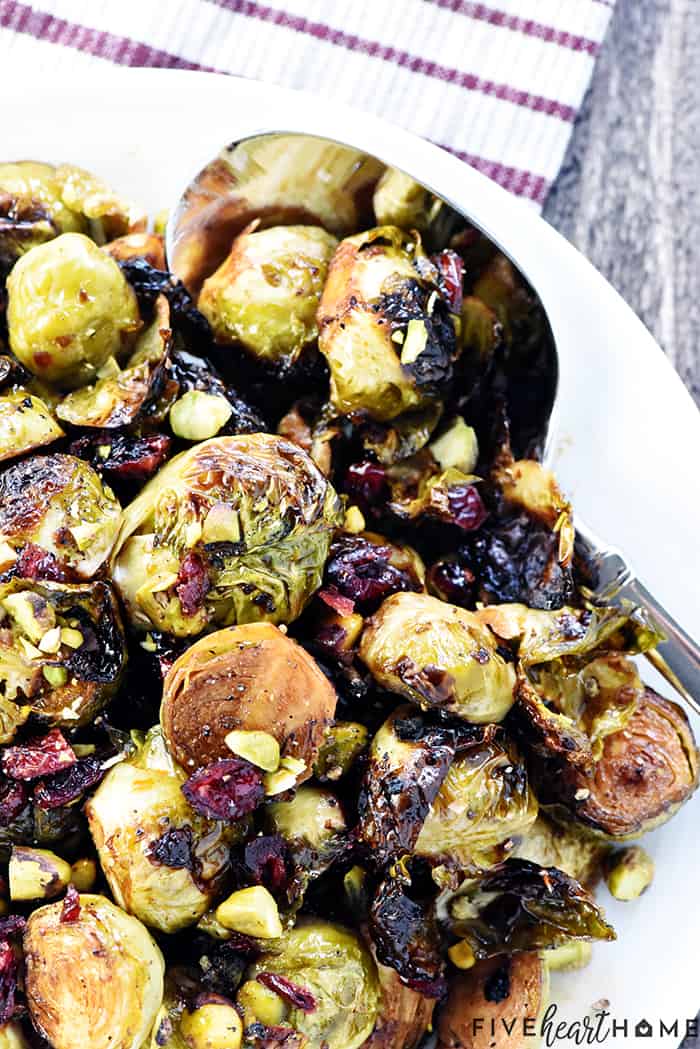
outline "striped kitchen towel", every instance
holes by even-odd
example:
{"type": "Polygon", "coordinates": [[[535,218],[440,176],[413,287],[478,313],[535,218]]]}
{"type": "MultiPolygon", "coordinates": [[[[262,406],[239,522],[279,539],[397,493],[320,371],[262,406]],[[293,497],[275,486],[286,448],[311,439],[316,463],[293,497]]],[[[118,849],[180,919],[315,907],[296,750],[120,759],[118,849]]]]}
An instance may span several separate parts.
{"type": "Polygon", "coordinates": [[[233,73],[310,91],[376,113],[447,148],[538,208],[558,171],[614,5],[614,0],[259,0],[41,0],[37,4],[0,0],[0,70],[6,62],[19,62],[35,77],[102,61],[135,66],[158,66],[233,73]]]}

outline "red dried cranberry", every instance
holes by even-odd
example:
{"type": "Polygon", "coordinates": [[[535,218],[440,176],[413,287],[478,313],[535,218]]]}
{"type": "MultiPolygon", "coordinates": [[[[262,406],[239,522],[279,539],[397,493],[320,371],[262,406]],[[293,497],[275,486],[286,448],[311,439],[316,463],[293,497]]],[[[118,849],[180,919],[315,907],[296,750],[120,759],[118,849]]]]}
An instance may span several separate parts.
{"type": "Polygon", "coordinates": [[[42,780],[35,785],[33,796],[35,802],[43,811],[69,805],[102,779],[106,771],[100,758],[93,756],[89,756],[79,760],[68,769],[42,780]]]}
{"type": "Polygon", "coordinates": [[[48,775],[70,767],[77,761],[77,757],[59,729],[53,729],[44,736],[32,739],[23,744],[8,747],[2,755],[2,767],[6,775],[19,780],[31,780],[48,775]]]}
{"type": "Polygon", "coordinates": [[[0,1023],[7,1023],[15,1014],[17,1007],[17,994],[19,978],[19,962],[14,950],[8,940],[0,941],[0,1023]]]}
{"type": "Polygon", "coordinates": [[[365,510],[388,501],[390,496],[390,492],[384,467],[377,463],[367,460],[351,465],[347,470],[342,489],[350,496],[351,500],[359,505],[361,509],[365,510]]]}
{"type": "Polygon", "coordinates": [[[441,976],[431,980],[427,979],[406,979],[402,981],[409,987],[427,998],[434,999],[441,999],[446,996],[448,988],[447,980],[441,976]]]}
{"type": "Polygon", "coordinates": [[[235,757],[230,759],[223,759],[197,771],[183,784],[181,789],[191,806],[200,814],[210,818],[236,821],[249,814],[262,802],[264,795],[262,772],[249,762],[241,758],[235,757]]]}
{"type": "Polygon", "coordinates": [[[467,608],[473,607],[474,601],[474,588],[475,576],[466,566],[457,561],[446,560],[437,562],[429,568],[427,575],[429,590],[437,596],[448,603],[467,608]]]}
{"type": "Polygon", "coordinates": [[[245,875],[256,884],[263,885],[273,893],[280,892],[286,888],[288,880],[288,850],[283,838],[279,835],[265,835],[254,838],[246,844],[244,852],[245,875]]]}
{"type": "Polygon", "coordinates": [[[272,972],[262,972],[257,975],[256,979],[264,986],[273,991],[295,1008],[306,1013],[313,1012],[317,1007],[317,1002],[315,997],[312,993],[289,980],[285,977],[272,972]]]}
{"type": "Polygon", "coordinates": [[[319,646],[323,649],[331,656],[337,659],[344,659],[348,654],[345,649],[345,643],[347,636],[347,631],[339,624],[333,623],[323,625],[317,629],[313,639],[315,645],[319,646]]]}
{"type": "Polygon", "coordinates": [[[456,485],[451,487],[448,492],[448,500],[450,511],[453,517],[453,522],[464,531],[471,531],[479,528],[488,515],[480,495],[478,491],[474,485],[456,485]]]}
{"type": "Polygon", "coordinates": [[[26,919],[19,915],[10,915],[0,919],[0,941],[5,940],[24,931],[26,924],[26,919]]]}
{"type": "Polygon", "coordinates": [[[347,616],[352,614],[354,610],[354,602],[351,598],[341,595],[335,587],[331,586],[323,589],[318,592],[319,598],[327,605],[342,616],[347,616]]]}
{"type": "Polygon", "coordinates": [[[167,458],[172,444],[171,438],[162,434],[152,434],[141,438],[108,430],[99,430],[89,435],[79,438],[69,446],[69,453],[90,462],[98,472],[105,474],[116,481],[142,483],[151,477],[159,468],[167,458]],[[109,450],[105,456],[105,449],[109,450]]]}
{"type": "Polygon", "coordinates": [[[5,780],[0,786],[0,827],[5,827],[9,825],[17,818],[28,802],[29,798],[28,788],[21,782],[14,780],[5,780]]]}
{"type": "Polygon", "coordinates": [[[185,869],[192,872],[199,866],[193,851],[194,845],[191,827],[186,826],[167,831],[152,843],[148,851],[148,857],[153,864],[168,867],[174,869],[185,869]]]}
{"type": "Polygon", "coordinates": [[[202,606],[204,599],[210,588],[210,582],[205,565],[201,558],[195,552],[189,552],[181,563],[175,588],[184,614],[190,616],[196,614],[202,606]]]}
{"type": "Polygon", "coordinates": [[[79,920],[80,914],[80,903],[79,894],[76,888],[72,884],[68,886],[61,911],[60,920],[61,923],[74,923],[79,920]]]}
{"type": "Polygon", "coordinates": [[[64,582],[71,578],[70,572],[60,564],[54,554],[32,543],[27,543],[20,552],[14,566],[14,572],[17,577],[25,579],[64,582]]]}
{"type": "Polygon", "coordinates": [[[432,257],[432,261],[438,270],[439,275],[438,280],[441,292],[448,303],[452,314],[461,314],[463,291],[463,280],[464,266],[463,259],[455,252],[447,249],[432,257]]]}
{"type": "Polygon", "coordinates": [[[325,572],[325,580],[344,597],[351,598],[365,612],[374,611],[388,595],[400,591],[417,591],[421,589],[421,584],[416,575],[407,570],[398,568],[390,563],[392,551],[389,546],[376,544],[361,536],[342,536],[332,544],[325,572]]]}

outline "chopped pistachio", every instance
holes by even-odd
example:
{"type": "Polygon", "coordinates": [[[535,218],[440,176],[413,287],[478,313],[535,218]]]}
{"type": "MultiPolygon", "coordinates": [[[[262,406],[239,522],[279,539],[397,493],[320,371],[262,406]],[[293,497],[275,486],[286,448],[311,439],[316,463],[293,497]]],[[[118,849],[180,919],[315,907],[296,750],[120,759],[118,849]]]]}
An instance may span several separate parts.
{"type": "Polygon", "coordinates": [[[49,899],[61,893],[71,881],[71,866],[50,850],[14,846],[9,863],[9,880],[10,896],[13,901],[21,901],[49,899]]]}
{"type": "Polygon", "coordinates": [[[66,684],[68,676],[66,668],[59,666],[43,666],[42,671],[43,675],[48,683],[53,687],[62,687],[66,684]]]}
{"type": "Polygon", "coordinates": [[[448,955],[452,963],[458,968],[464,970],[472,968],[476,961],[474,953],[467,941],[460,941],[448,949],[448,955]]]}
{"type": "Polygon", "coordinates": [[[60,637],[61,643],[73,649],[79,648],[84,642],[84,636],[80,631],[69,627],[63,627],[60,632],[60,637]]]}
{"type": "Polygon", "coordinates": [[[110,356],[96,372],[97,379],[114,378],[116,377],[122,372],[117,361],[114,356],[110,356]]]}
{"type": "Polygon", "coordinates": [[[3,606],[19,629],[34,643],[38,643],[48,631],[55,626],[55,615],[53,609],[43,597],[30,591],[23,591],[18,593],[10,594],[3,599],[3,606]]]}
{"type": "Polygon", "coordinates": [[[280,750],[278,741],[269,733],[262,731],[256,731],[234,730],[225,737],[226,746],[235,754],[247,760],[256,766],[267,772],[273,772],[280,766],[280,750]]]}
{"type": "Polygon", "coordinates": [[[343,883],[345,894],[351,911],[363,917],[367,906],[366,877],[366,872],[364,868],[358,865],[354,865],[344,876],[343,883]]]}
{"type": "Polygon", "coordinates": [[[411,319],[408,324],[400,358],[402,365],[408,365],[414,362],[423,351],[427,343],[427,330],[424,321],[417,319],[411,319]]]}
{"type": "Polygon", "coordinates": [[[354,534],[358,534],[364,531],[366,526],[365,518],[360,510],[357,506],[350,506],[346,512],[343,527],[345,531],[354,534]]]}
{"type": "Polygon", "coordinates": [[[3,540],[4,541],[0,541],[0,569],[3,570],[16,562],[17,555],[16,551],[10,544],[3,540]]]}
{"type": "Polygon", "coordinates": [[[177,400],[170,409],[170,424],[174,434],[186,440],[201,441],[214,437],[226,423],[232,414],[232,407],[225,397],[198,390],[190,390],[177,400]]]}
{"type": "Polygon", "coordinates": [[[71,868],[71,882],[78,891],[82,893],[91,891],[97,879],[97,866],[95,861],[90,858],[83,858],[76,861],[71,868]]]}
{"type": "Polygon", "coordinates": [[[479,454],[477,437],[473,428],[467,425],[462,417],[457,416],[446,431],[429,446],[430,450],[442,469],[457,468],[469,474],[475,469],[479,454]]]}
{"type": "Polygon", "coordinates": [[[81,552],[87,551],[89,548],[104,529],[104,524],[101,520],[92,523],[88,522],[72,526],[70,530],[74,541],[81,552]]]}
{"type": "Polygon", "coordinates": [[[39,649],[25,638],[20,636],[18,643],[26,659],[31,660],[42,659],[42,654],[39,649]]]}
{"type": "Polygon", "coordinates": [[[614,897],[621,901],[628,901],[636,899],[651,886],[654,875],[654,862],[651,856],[641,846],[632,846],[613,853],[607,862],[605,879],[609,890],[614,897]]]}
{"type": "Polygon", "coordinates": [[[46,632],[39,642],[38,646],[41,652],[45,653],[54,654],[59,650],[61,643],[61,627],[55,626],[46,632]]]}
{"type": "Polygon", "coordinates": [[[294,788],[297,784],[299,777],[306,769],[305,761],[291,757],[285,757],[280,760],[279,768],[275,771],[266,773],[264,780],[265,795],[273,796],[294,788]]]}
{"type": "Polygon", "coordinates": [[[222,1000],[206,1002],[191,1012],[185,1009],[180,1019],[180,1031],[189,1049],[240,1049],[243,1037],[243,1028],[241,1018],[233,1005],[222,1000]]]}
{"type": "Polygon", "coordinates": [[[586,941],[572,940],[555,948],[542,951],[542,957],[550,971],[564,971],[581,969],[589,964],[592,954],[592,944],[586,941]]]}
{"type": "Polygon", "coordinates": [[[264,939],[273,939],[281,936],[283,931],[276,902],[265,886],[253,886],[233,892],[216,910],[216,918],[225,927],[242,934],[264,939]]]}
{"type": "Polygon", "coordinates": [[[284,1001],[275,992],[264,986],[256,980],[248,980],[240,988],[237,994],[237,1003],[243,1009],[245,1026],[247,1027],[256,1022],[269,1026],[276,1026],[285,1019],[287,1011],[284,1001]]]}
{"type": "Polygon", "coordinates": [[[210,509],[203,523],[202,539],[205,543],[222,542],[239,542],[241,537],[239,517],[234,507],[222,502],[218,502],[210,509]]]}

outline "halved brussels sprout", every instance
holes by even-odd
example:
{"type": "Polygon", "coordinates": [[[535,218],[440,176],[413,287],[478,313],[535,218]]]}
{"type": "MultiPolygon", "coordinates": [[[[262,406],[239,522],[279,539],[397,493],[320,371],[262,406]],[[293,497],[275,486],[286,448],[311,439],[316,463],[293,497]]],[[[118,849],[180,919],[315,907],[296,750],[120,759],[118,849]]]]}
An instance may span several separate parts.
{"type": "Polygon", "coordinates": [[[61,420],[74,426],[112,428],[128,425],[138,417],[152,393],[154,385],[167,359],[171,344],[170,309],[166,298],[160,295],[156,301],[154,321],[141,333],[123,371],[113,359],[109,375],[98,378],[98,382],[68,393],[57,406],[56,413],[61,420]]]}
{"type": "Polygon", "coordinates": [[[562,494],[553,473],[534,460],[520,460],[496,469],[493,479],[498,485],[505,503],[523,510],[558,534],[559,540],[558,559],[560,564],[568,565],[573,555],[575,533],[571,506],[562,494]]]}
{"type": "Polygon", "coordinates": [[[56,177],[56,170],[52,165],[31,161],[0,164],[0,265],[9,266],[19,257],[36,245],[43,243],[65,232],[84,232],[85,226],[82,217],[65,204],[62,198],[62,184],[56,177]]]}
{"type": "Polygon", "coordinates": [[[327,360],[331,374],[331,404],[340,413],[363,412],[380,421],[389,421],[407,410],[419,408],[441,396],[449,386],[458,349],[450,307],[440,291],[437,272],[423,251],[418,235],[407,234],[394,226],[385,226],[346,238],[339,246],[331,262],[318,313],[319,347],[327,360]]]}
{"type": "Polygon", "coordinates": [[[311,995],[315,1004],[308,1012],[292,1007],[286,1022],[308,1038],[307,1049],[359,1049],[370,1034],[377,1018],[379,995],[377,970],[370,953],[355,934],[342,926],[319,920],[306,918],[299,921],[280,943],[279,950],[261,956],[251,970],[250,977],[259,977],[266,972],[282,976],[311,995]]]}
{"type": "Polygon", "coordinates": [[[609,846],[585,832],[584,828],[577,829],[575,824],[557,823],[540,813],[534,823],[527,829],[522,839],[511,852],[511,856],[538,864],[542,867],[557,867],[591,891],[600,879],[602,871],[602,864],[609,850],[609,846]]]}
{"type": "Polygon", "coordinates": [[[294,882],[290,895],[290,903],[301,899],[310,881],[324,873],[346,850],[349,843],[348,829],[340,802],[331,791],[314,786],[301,786],[291,800],[274,802],[266,808],[266,819],[272,832],[281,836],[287,845],[295,870],[294,882]]]}
{"type": "Polygon", "coordinates": [[[222,823],[204,819],[191,808],[180,789],[187,777],[168,755],[159,730],[153,729],[148,735],[144,744],[134,756],[111,769],[85,807],[90,829],[107,881],[118,904],[146,924],[163,932],[171,933],[196,923],[208,909],[221,885],[229,864],[229,849],[234,833],[222,823]]]}
{"type": "Polygon", "coordinates": [[[379,226],[389,225],[425,232],[435,214],[443,205],[425,187],[397,168],[387,168],[377,184],[373,197],[373,205],[376,221],[379,226]]]}
{"type": "Polygon", "coordinates": [[[155,627],[183,637],[201,632],[205,627],[262,620],[287,622],[297,617],[320,582],[334,527],[340,523],[340,504],[335,492],[308,456],[295,445],[271,434],[255,434],[215,438],[193,447],[170,461],[126,509],[119,538],[113,576],[134,626],[141,630],[155,627]]]}
{"type": "Polygon", "coordinates": [[[417,1049],[425,1033],[430,1027],[436,1000],[427,997],[403,983],[395,970],[378,962],[375,958],[379,981],[379,989],[380,993],[378,1014],[374,1029],[361,1049],[417,1049]]]}
{"type": "Polygon", "coordinates": [[[136,298],[116,262],[83,234],[67,233],[33,249],[17,261],[7,280],[8,299],[7,314],[10,346],[20,361],[38,377],[65,387],[77,387],[91,381],[109,358],[121,356],[141,324],[136,298]]]}
{"type": "Polygon", "coordinates": [[[21,388],[3,393],[0,397],[0,461],[11,459],[34,449],[51,443],[65,434],[44,401],[21,388]]]}
{"type": "Polygon", "coordinates": [[[6,703],[26,704],[37,717],[53,726],[75,728],[89,723],[114,695],[121,682],[126,663],[126,646],[116,599],[110,585],[100,581],[80,585],[12,579],[0,586],[0,615],[3,619],[0,634],[0,692],[6,703]]]}
{"type": "Polygon", "coordinates": [[[198,307],[210,323],[217,342],[223,344],[238,344],[258,359],[275,362],[293,362],[318,336],[316,315],[329,263],[338,241],[318,226],[278,226],[258,231],[252,228],[242,233],[234,240],[229,257],[204,284],[198,300],[198,307]]]}
{"type": "Polygon", "coordinates": [[[112,256],[116,261],[121,262],[134,259],[143,259],[151,266],[163,272],[166,268],[166,262],[163,236],[157,233],[135,232],[118,237],[104,245],[103,250],[112,256]]]}
{"type": "Polygon", "coordinates": [[[100,895],[79,895],[77,917],[64,918],[62,901],[41,907],[30,915],[23,941],[26,964],[26,995],[32,1022],[53,1049],[73,1049],[80,1044],[95,1049],[142,1049],[162,1001],[164,964],[160,951],[142,924],[100,895]]]}
{"type": "Polygon", "coordinates": [[[613,928],[606,922],[602,911],[578,882],[556,868],[543,868],[526,860],[510,859],[489,869],[468,877],[454,894],[447,892],[441,903],[441,918],[449,932],[468,944],[477,961],[506,953],[510,954],[559,946],[571,939],[598,940],[612,940],[616,938],[613,928]]]}
{"type": "Polygon", "coordinates": [[[439,1040],[437,1049],[523,1049],[528,1045],[534,1048],[539,1042],[541,1020],[548,1004],[549,990],[549,969],[539,953],[531,952],[492,958],[481,962],[466,972],[454,974],[450,981],[448,996],[439,1013],[437,1025],[439,1040]]]}
{"type": "Polygon", "coordinates": [[[10,466],[0,475],[0,540],[19,554],[29,546],[40,548],[43,553],[51,555],[56,565],[81,579],[90,579],[109,556],[117,539],[121,518],[121,508],[110,488],[104,485],[99,476],[87,462],[69,455],[53,454],[32,457],[10,466]]]}
{"type": "Polygon", "coordinates": [[[300,759],[307,767],[298,780],[309,777],[327,726],[334,716],[336,699],[333,687],[312,658],[304,649],[271,624],[258,623],[218,631],[197,641],[178,658],[165,676],[161,720],[166,741],[173,756],[186,770],[196,768],[233,755],[226,742],[227,735],[234,730],[257,730],[269,733],[279,742],[282,756],[300,759]]]}
{"type": "Polygon", "coordinates": [[[497,722],[504,718],[514,701],[515,672],[498,652],[494,637],[475,614],[425,594],[398,593],[388,597],[367,624],[360,643],[360,656],[380,685],[409,699],[425,708],[433,707],[457,715],[475,723],[497,722]]]}
{"type": "Polygon", "coordinates": [[[56,168],[55,177],[61,188],[61,196],[64,204],[74,212],[79,214],[87,221],[88,231],[93,240],[100,244],[130,232],[145,230],[146,218],[144,212],[138,207],[116,193],[99,177],[86,170],[70,164],[61,164],[56,168]]]}
{"type": "Polygon", "coordinates": [[[481,862],[492,848],[513,836],[526,832],[537,816],[537,802],[528,785],[527,773],[513,745],[495,725],[480,729],[429,721],[408,706],[399,707],[383,725],[372,742],[368,766],[359,800],[360,835],[381,863],[406,853],[463,863],[481,862]]]}

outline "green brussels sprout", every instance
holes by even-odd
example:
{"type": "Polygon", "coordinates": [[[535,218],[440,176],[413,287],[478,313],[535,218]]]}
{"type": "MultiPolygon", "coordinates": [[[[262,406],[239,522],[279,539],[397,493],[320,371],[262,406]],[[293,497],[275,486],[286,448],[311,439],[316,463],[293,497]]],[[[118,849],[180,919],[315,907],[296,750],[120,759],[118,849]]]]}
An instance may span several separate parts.
{"type": "MultiPolygon", "coordinates": [[[[26,719],[26,708],[49,725],[75,728],[89,723],[114,695],[122,680],[126,662],[126,646],[115,596],[109,584],[100,581],[78,585],[34,581],[14,578],[0,585],[0,687],[5,709],[10,702],[18,704],[14,729],[26,719]]],[[[13,730],[6,720],[2,729],[13,730]]]]}
{"type": "Polygon", "coordinates": [[[21,388],[3,393],[0,397],[0,461],[11,459],[37,448],[51,443],[65,434],[44,401],[21,388]]]}
{"type": "Polygon", "coordinates": [[[266,808],[266,819],[271,832],[280,835],[287,844],[295,872],[289,903],[300,902],[309,883],[326,871],[347,848],[349,841],[347,824],[338,798],[330,791],[319,787],[306,785],[299,788],[291,800],[274,802],[266,808]]]}
{"type": "Polygon", "coordinates": [[[450,933],[468,944],[478,961],[506,953],[512,954],[555,947],[572,939],[597,940],[615,940],[615,932],[605,919],[602,911],[578,882],[556,868],[544,868],[525,860],[509,859],[504,862],[465,879],[454,894],[447,891],[440,902],[441,920],[450,933]]]}
{"type": "Polygon", "coordinates": [[[433,194],[410,176],[395,168],[387,168],[377,184],[373,198],[373,205],[376,221],[379,226],[395,226],[405,229],[415,229],[423,233],[427,231],[436,213],[443,205],[433,194]]]}
{"type": "Polygon", "coordinates": [[[98,428],[113,428],[128,425],[137,419],[152,394],[155,383],[160,377],[171,346],[170,309],[166,298],[160,295],[156,300],[154,320],[139,336],[133,352],[122,371],[113,357],[99,371],[110,373],[100,377],[96,383],[69,392],[57,405],[56,413],[60,419],[74,426],[98,428]]]}
{"type": "Polygon", "coordinates": [[[0,542],[19,555],[29,547],[38,547],[56,567],[80,579],[90,579],[109,556],[116,541],[121,519],[121,508],[110,488],[105,485],[92,467],[81,459],[62,454],[31,457],[10,466],[0,475],[0,542]]]}
{"type": "Polygon", "coordinates": [[[399,707],[382,726],[372,742],[358,807],[360,818],[359,835],[382,863],[408,853],[438,859],[447,857],[462,863],[481,862],[494,847],[515,835],[526,832],[537,816],[537,802],[529,787],[527,773],[513,744],[506,739],[501,728],[491,725],[483,728],[446,722],[433,723],[408,706],[399,707]]]}
{"type": "Polygon", "coordinates": [[[0,164],[0,266],[9,267],[22,255],[35,246],[44,243],[65,232],[85,232],[85,224],[81,216],[70,208],[62,198],[62,186],[52,165],[31,161],[0,164]]]}
{"type": "Polygon", "coordinates": [[[603,863],[609,848],[605,843],[588,834],[574,824],[558,823],[540,813],[537,819],[527,830],[510,855],[536,863],[543,867],[557,867],[591,891],[600,879],[603,863]]]}
{"type": "Polygon", "coordinates": [[[257,960],[250,973],[253,978],[268,973],[283,976],[313,996],[315,1003],[313,1010],[305,1012],[298,1008],[290,1008],[287,1022],[308,1039],[307,1049],[359,1049],[370,1034],[377,1018],[379,995],[377,971],[371,955],[354,933],[344,927],[315,919],[302,919],[284,938],[275,953],[264,954],[257,960]]]}
{"type": "Polygon", "coordinates": [[[39,245],[20,258],[11,271],[7,281],[8,300],[7,315],[10,346],[20,361],[36,376],[63,387],[78,387],[93,380],[108,358],[121,356],[141,324],[136,297],[116,262],[82,234],[66,233],[45,244],[39,245]]]}
{"type": "Polygon", "coordinates": [[[31,1020],[53,1049],[73,1049],[80,1044],[95,1049],[140,1049],[147,1039],[162,1000],[164,963],[160,951],[142,924],[102,896],[83,894],[78,897],[78,914],[70,921],[62,920],[63,901],[41,906],[29,916],[23,942],[26,965],[26,994],[31,1020]]]}
{"type": "Polygon", "coordinates": [[[70,164],[62,164],[57,167],[55,177],[61,188],[61,196],[63,203],[75,213],[81,214],[87,226],[87,231],[93,240],[101,244],[131,232],[137,232],[145,229],[146,217],[141,209],[116,193],[97,176],[86,170],[70,164]]]}
{"type": "Polygon", "coordinates": [[[341,521],[340,501],[305,451],[275,435],[254,434],[215,438],[195,446],[173,459],[151,480],[125,511],[112,573],[134,627],[144,630],[154,627],[182,637],[196,634],[208,627],[265,620],[275,623],[293,621],[319,586],[333,530],[341,521]]]}
{"type": "Polygon", "coordinates": [[[439,291],[436,272],[425,255],[417,235],[405,233],[393,226],[384,226],[344,239],[332,259],[318,312],[319,346],[329,365],[331,376],[331,403],[338,413],[363,412],[380,421],[390,421],[406,411],[421,408],[441,397],[451,382],[457,350],[454,321],[448,304],[439,291]]]}
{"type": "Polygon", "coordinates": [[[425,449],[421,452],[388,468],[386,476],[390,489],[389,510],[399,518],[406,521],[419,521],[424,518],[471,530],[480,523],[485,515],[482,502],[475,486],[481,479],[455,466],[439,469],[438,463],[429,450],[425,449]]]}
{"type": "Polygon", "coordinates": [[[497,651],[494,637],[472,612],[448,604],[426,594],[401,592],[391,595],[368,622],[361,639],[359,655],[380,685],[407,698],[425,708],[433,707],[459,716],[473,723],[498,722],[504,718],[514,701],[515,672],[497,651]]]}
{"type": "Polygon", "coordinates": [[[199,309],[209,321],[217,342],[223,344],[239,344],[248,352],[261,360],[286,363],[294,361],[306,347],[315,341],[318,335],[316,315],[330,260],[337,244],[336,239],[319,226],[278,226],[259,231],[244,231],[234,240],[230,255],[204,284],[198,300],[199,309]]]}
{"type": "Polygon", "coordinates": [[[90,830],[104,872],[115,899],[120,906],[148,926],[170,933],[196,923],[210,906],[228,869],[229,848],[234,836],[233,828],[201,817],[190,807],[180,789],[187,776],[170,758],[159,729],[152,729],[134,757],[113,766],[85,807],[90,830]]]}

